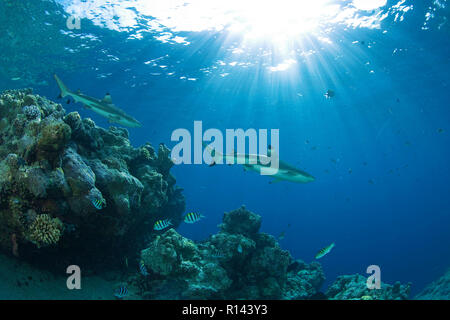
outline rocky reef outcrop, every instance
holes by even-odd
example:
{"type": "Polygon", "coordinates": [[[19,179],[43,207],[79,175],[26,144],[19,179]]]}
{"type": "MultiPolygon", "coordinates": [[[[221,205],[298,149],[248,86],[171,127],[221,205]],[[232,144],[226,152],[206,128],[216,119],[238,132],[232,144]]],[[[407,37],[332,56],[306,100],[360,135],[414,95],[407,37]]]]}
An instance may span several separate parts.
{"type": "Polygon", "coordinates": [[[450,300],[450,268],[444,275],[432,283],[425,287],[425,289],[417,295],[414,299],[419,300],[450,300]]]}
{"type": "Polygon", "coordinates": [[[0,97],[0,250],[8,252],[15,248],[15,252],[23,258],[40,256],[58,257],[57,261],[71,260],[71,264],[79,262],[73,260],[100,261],[108,264],[108,258],[131,254],[140,250],[132,247],[151,235],[154,222],[159,219],[170,218],[175,226],[179,225],[184,208],[184,197],[174,178],[169,171],[173,164],[169,156],[170,150],[162,144],[156,150],[148,143],[138,148],[132,147],[126,129],[111,127],[107,130],[99,127],[89,118],[82,119],[77,112],[66,114],[62,106],[38,95],[33,95],[31,90],[6,90],[0,97]]]}
{"type": "Polygon", "coordinates": [[[281,249],[273,236],[259,232],[262,217],[242,207],[236,210],[225,213],[218,233],[211,236],[208,240],[198,243],[185,238],[171,229],[154,238],[148,247],[141,252],[141,258],[150,275],[135,275],[130,280],[137,288],[143,298],[151,299],[306,299],[314,297],[319,291],[325,278],[319,263],[307,264],[299,260],[295,261],[287,251],[281,249]]]}
{"type": "Polygon", "coordinates": [[[381,283],[381,289],[367,289],[367,278],[359,274],[355,274],[353,275],[347,275],[339,276],[331,286],[327,289],[326,293],[327,299],[338,300],[404,300],[408,299],[410,288],[410,284],[403,285],[399,282],[395,282],[393,286],[385,283],[381,283]]]}

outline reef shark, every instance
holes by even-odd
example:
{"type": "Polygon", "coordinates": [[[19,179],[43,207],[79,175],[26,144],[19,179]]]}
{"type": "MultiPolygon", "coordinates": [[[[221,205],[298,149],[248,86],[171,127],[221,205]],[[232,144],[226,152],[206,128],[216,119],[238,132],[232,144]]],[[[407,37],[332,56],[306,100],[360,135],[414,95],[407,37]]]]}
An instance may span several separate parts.
{"type": "Polygon", "coordinates": [[[269,183],[274,183],[284,181],[288,181],[298,183],[307,183],[316,180],[313,176],[278,159],[278,168],[271,166],[273,159],[272,150],[269,146],[268,155],[256,154],[242,154],[234,152],[234,151],[229,154],[223,154],[217,151],[210,146],[203,143],[204,146],[211,155],[213,161],[209,165],[213,167],[216,163],[237,164],[243,165],[245,171],[254,171],[259,173],[262,175],[268,175],[273,177],[273,180],[269,183]]]}
{"type": "Polygon", "coordinates": [[[102,100],[97,99],[83,94],[78,90],[76,93],[69,90],[59,78],[55,73],[54,77],[61,91],[60,97],[71,96],[75,102],[79,102],[83,104],[85,108],[90,109],[95,112],[107,118],[109,123],[117,123],[124,126],[129,127],[142,127],[141,123],[132,117],[128,115],[120,109],[115,106],[112,101],[111,95],[107,93],[102,100]]]}

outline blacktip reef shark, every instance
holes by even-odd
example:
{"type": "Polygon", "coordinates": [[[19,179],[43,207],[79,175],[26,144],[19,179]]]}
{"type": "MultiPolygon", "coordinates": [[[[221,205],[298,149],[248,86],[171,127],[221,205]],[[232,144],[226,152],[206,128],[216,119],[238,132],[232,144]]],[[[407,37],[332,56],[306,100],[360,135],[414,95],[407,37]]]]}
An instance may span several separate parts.
{"type": "Polygon", "coordinates": [[[60,97],[71,96],[75,102],[79,102],[83,104],[85,108],[89,109],[107,118],[109,123],[117,123],[123,126],[129,127],[133,128],[142,126],[141,123],[118,108],[113,104],[110,94],[106,94],[104,98],[101,100],[82,94],[79,90],[76,93],[69,90],[59,78],[55,73],[54,77],[61,91],[60,97]]]}
{"type": "Polygon", "coordinates": [[[288,181],[298,183],[308,183],[313,181],[316,179],[309,174],[290,165],[278,159],[278,169],[271,166],[272,157],[271,156],[271,149],[269,146],[268,155],[248,154],[242,154],[234,152],[227,154],[222,154],[214,149],[209,145],[203,142],[203,145],[210,154],[213,160],[210,166],[214,166],[216,163],[237,164],[242,164],[245,171],[254,171],[259,173],[262,175],[268,175],[273,177],[273,180],[269,183],[274,183],[284,181],[288,181]]]}

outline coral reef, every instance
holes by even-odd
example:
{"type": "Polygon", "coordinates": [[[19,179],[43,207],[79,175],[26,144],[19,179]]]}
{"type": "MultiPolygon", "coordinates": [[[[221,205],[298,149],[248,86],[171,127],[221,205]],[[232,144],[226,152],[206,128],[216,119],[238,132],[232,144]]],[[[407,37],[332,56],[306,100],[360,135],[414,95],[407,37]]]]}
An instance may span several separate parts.
{"type": "Polygon", "coordinates": [[[140,289],[140,294],[147,299],[291,299],[308,299],[317,294],[325,278],[318,262],[309,264],[299,261],[294,261],[288,252],[280,248],[274,237],[264,233],[259,233],[262,218],[243,207],[224,214],[220,232],[200,243],[195,243],[179,235],[175,230],[171,229],[154,238],[148,247],[141,252],[141,258],[150,274],[147,278],[137,274],[129,280],[140,289]]]}
{"type": "Polygon", "coordinates": [[[127,130],[111,126],[108,130],[98,127],[90,118],[82,119],[77,112],[66,114],[62,106],[38,95],[34,95],[30,89],[4,91],[0,97],[0,250],[11,252],[11,238],[13,234],[21,250],[21,258],[47,253],[61,261],[65,254],[78,255],[88,261],[101,261],[108,264],[108,257],[115,257],[119,254],[131,256],[140,250],[139,243],[151,236],[153,223],[160,218],[170,218],[176,227],[180,223],[185,204],[181,189],[175,186],[176,182],[170,171],[173,164],[169,156],[171,151],[161,143],[157,151],[148,143],[137,149],[130,144],[127,130]],[[99,200],[104,201],[105,207],[98,209],[93,203],[99,200]]]}
{"type": "MultiPolygon", "coordinates": [[[[126,281],[132,288],[133,296],[151,299],[407,299],[410,285],[382,285],[382,290],[367,290],[366,279],[362,275],[340,276],[324,295],[320,290],[326,278],[318,262],[307,263],[293,259],[289,253],[281,248],[273,236],[260,232],[261,217],[243,207],[225,213],[218,233],[201,242],[196,243],[180,235],[173,229],[162,232],[153,231],[152,225],[159,219],[171,219],[175,229],[181,222],[185,206],[183,194],[170,172],[173,165],[168,148],[161,143],[156,151],[149,143],[137,148],[131,145],[127,129],[111,127],[107,130],[99,127],[90,119],[82,119],[77,112],[67,114],[61,105],[26,90],[6,90],[0,97],[0,251],[17,258],[61,269],[75,262],[93,270],[110,270],[123,259],[126,265],[132,260],[142,261],[147,274],[135,273],[126,281]]],[[[423,296],[448,296],[446,289],[449,279],[447,275],[424,291],[423,296]]]]}
{"type": "Polygon", "coordinates": [[[419,300],[450,300],[450,268],[444,275],[432,283],[427,286],[424,290],[414,297],[414,299],[419,300]]]}
{"type": "Polygon", "coordinates": [[[355,274],[353,275],[347,275],[339,276],[334,283],[330,286],[326,292],[327,299],[340,300],[404,300],[408,299],[410,288],[410,284],[402,285],[399,281],[392,285],[381,283],[381,289],[367,289],[367,278],[359,274],[355,274]]]}

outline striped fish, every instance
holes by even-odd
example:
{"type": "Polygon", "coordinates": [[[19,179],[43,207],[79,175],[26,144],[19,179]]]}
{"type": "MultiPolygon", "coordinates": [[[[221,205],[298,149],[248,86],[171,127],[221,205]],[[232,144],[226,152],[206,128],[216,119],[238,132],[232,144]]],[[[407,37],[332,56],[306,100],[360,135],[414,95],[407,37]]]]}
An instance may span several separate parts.
{"type": "Polygon", "coordinates": [[[122,299],[128,295],[128,290],[126,286],[121,286],[115,291],[114,296],[119,299],[122,299]]]}
{"type": "Polygon", "coordinates": [[[222,252],[216,249],[215,248],[212,252],[211,256],[214,258],[223,258],[224,256],[222,252]]]}
{"type": "Polygon", "coordinates": [[[105,206],[106,208],[106,200],[103,198],[99,199],[97,198],[92,200],[92,203],[97,210],[100,210],[104,208],[105,206]]]}
{"type": "Polygon", "coordinates": [[[333,243],[328,246],[323,248],[316,254],[315,258],[318,259],[322,258],[324,256],[330,252],[335,245],[335,243],[333,243]]]}
{"type": "Polygon", "coordinates": [[[154,230],[158,230],[159,231],[164,229],[172,225],[172,222],[168,219],[164,219],[166,220],[159,220],[155,222],[154,226],[154,230]]]}
{"type": "Polygon", "coordinates": [[[186,214],[184,218],[184,222],[187,223],[191,224],[197,222],[202,218],[204,218],[204,216],[194,212],[192,212],[187,214],[186,214]]]}
{"type": "Polygon", "coordinates": [[[144,261],[142,259],[139,264],[139,269],[141,274],[145,277],[147,277],[149,274],[145,265],[144,261]]]}

